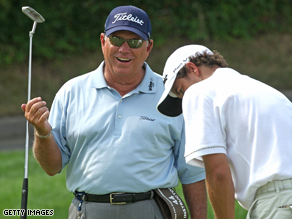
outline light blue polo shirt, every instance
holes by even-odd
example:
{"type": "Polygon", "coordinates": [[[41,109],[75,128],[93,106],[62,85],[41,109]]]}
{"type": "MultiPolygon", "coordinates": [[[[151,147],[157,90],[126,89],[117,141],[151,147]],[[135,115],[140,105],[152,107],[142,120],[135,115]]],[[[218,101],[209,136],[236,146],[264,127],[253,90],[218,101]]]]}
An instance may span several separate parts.
{"type": "Polygon", "coordinates": [[[185,138],[183,116],[173,118],[161,115],[155,108],[164,90],[162,77],[151,70],[149,66],[145,63],[146,72],[143,80],[137,88],[123,97],[115,90],[107,86],[103,73],[104,61],[96,70],[68,81],[57,93],[51,109],[49,121],[53,129],[53,134],[62,154],[62,167],[67,166],[66,182],[69,192],[82,191],[92,194],[105,194],[115,192],[145,192],[153,189],[173,187],[178,186],[178,176],[182,184],[188,184],[205,179],[205,173],[203,169],[185,164],[184,151],[185,138]]]}

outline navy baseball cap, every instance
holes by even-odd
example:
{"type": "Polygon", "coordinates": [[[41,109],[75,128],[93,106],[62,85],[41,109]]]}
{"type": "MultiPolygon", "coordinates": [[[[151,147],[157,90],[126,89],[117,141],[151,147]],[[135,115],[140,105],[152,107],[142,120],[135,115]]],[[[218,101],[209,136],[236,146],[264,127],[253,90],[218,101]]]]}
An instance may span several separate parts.
{"type": "Polygon", "coordinates": [[[105,32],[106,36],[108,36],[114,32],[124,30],[130,31],[140,36],[142,39],[147,40],[145,39],[150,39],[151,33],[151,24],[148,16],[146,12],[134,6],[121,6],[114,8],[110,13],[105,23],[105,32]]]}

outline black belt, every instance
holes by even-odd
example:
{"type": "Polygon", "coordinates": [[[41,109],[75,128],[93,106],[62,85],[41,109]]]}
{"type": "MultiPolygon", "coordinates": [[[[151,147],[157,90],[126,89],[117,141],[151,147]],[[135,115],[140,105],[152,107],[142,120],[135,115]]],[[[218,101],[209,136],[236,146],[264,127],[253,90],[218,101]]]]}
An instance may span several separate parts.
{"type": "Polygon", "coordinates": [[[82,192],[78,192],[74,193],[74,194],[78,200],[81,200],[91,202],[109,203],[114,204],[124,204],[131,203],[144,200],[151,199],[153,198],[154,194],[153,190],[148,192],[142,193],[114,193],[103,195],[95,195],[89,194],[82,192]]]}

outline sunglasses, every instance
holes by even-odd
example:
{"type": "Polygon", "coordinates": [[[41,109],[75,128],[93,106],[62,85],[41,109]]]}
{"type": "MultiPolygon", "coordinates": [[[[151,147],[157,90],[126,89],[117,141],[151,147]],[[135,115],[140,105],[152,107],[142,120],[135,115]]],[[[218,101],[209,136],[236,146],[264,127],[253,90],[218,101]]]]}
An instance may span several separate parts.
{"type": "Polygon", "coordinates": [[[108,36],[110,43],[115,46],[122,46],[125,41],[127,42],[130,48],[140,48],[145,40],[139,39],[126,39],[119,37],[112,36],[108,36]]]}

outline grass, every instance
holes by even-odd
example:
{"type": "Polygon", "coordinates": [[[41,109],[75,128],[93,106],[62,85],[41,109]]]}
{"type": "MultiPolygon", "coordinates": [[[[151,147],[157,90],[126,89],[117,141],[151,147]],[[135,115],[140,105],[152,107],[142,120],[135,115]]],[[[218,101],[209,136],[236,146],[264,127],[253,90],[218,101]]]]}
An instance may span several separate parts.
{"type": "MultiPolygon", "coordinates": [[[[68,208],[74,196],[67,190],[65,183],[65,171],[53,177],[49,177],[41,168],[33,157],[31,151],[29,155],[28,178],[29,182],[28,189],[28,209],[54,209],[54,214],[53,218],[68,218],[68,208]]],[[[8,218],[3,215],[3,209],[20,209],[21,197],[21,192],[24,170],[24,151],[12,151],[10,152],[0,152],[0,219],[8,218]]],[[[247,212],[236,203],[236,219],[244,219],[247,212]]],[[[208,219],[214,219],[212,209],[209,204],[208,215],[208,219]]],[[[183,198],[181,184],[175,189],[183,198]]],[[[48,218],[44,216],[40,216],[36,218],[48,218]]],[[[15,216],[11,216],[9,218],[20,218],[15,216]]]]}
{"type": "MultiPolygon", "coordinates": [[[[63,173],[53,177],[49,177],[41,168],[33,157],[31,152],[29,156],[28,172],[28,209],[54,209],[54,218],[68,218],[68,208],[73,197],[73,195],[66,190],[65,179],[65,174],[63,173]]],[[[3,213],[3,209],[20,209],[22,184],[24,173],[24,151],[15,151],[13,152],[0,152],[0,158],[1,162],[0,167],[0,213],[1,211],[0,218],[4,218],[3,213]]],[[[20,218],[18,217],[8,217],[11,218],[20,218]]],[[[46,217],[37,217],[41,219],[46,217]]]]}
{"type": "MultiPolygon", "coordinates": [[[[171,39],[163,46],[156,46],[154,41],[154,47],[147,61],[150,65],[152,69],[158,73],[162,74],[164,65],[168,56],[178,47],[188,44],[202,44],[213,50],[218,50],[225,58],[231,67],[239,71],[240,73],[245,74],[262,81],[280,90],[288,90],[292,89],[292,64],[291,60],[292,44],[292,34],[267,34],[254,39],[232,39],[228,40],[197,42],[178,39],[171,39]]],[[[33,57],[32,70],[32,97],[41,96],[47,103],[49,108],[56,93],[63,83],[71,78],[95,69],[103,59],[101,49],[93,53],[85,53],[71,56],[61,60],[49,60],[41,62],[35,57],[33,57]]],[[[27,101],[27,81],[28,63],[8,66],[1,66],[0,89],[1,96],[0,113],[0,117],[18,115],[22,114],[20,105],[27,101]]]]}

